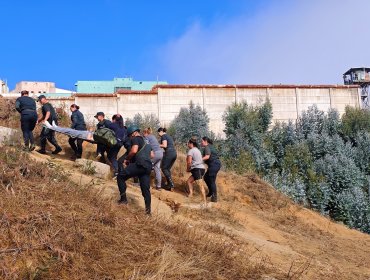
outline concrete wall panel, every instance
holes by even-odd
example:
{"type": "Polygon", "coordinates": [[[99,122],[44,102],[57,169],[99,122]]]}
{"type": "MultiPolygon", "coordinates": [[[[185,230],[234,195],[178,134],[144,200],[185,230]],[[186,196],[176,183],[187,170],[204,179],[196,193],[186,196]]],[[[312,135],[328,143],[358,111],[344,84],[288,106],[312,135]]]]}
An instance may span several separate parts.
{"type": "Polygon", "coordinates": [[[252,104],[255,105],[260,104],[264,102],[268,96],[268,89],[266,88],[236,88],[236,94],[235,101],[238,102],[246,101],[248,104],[252,104]]]}
{"type": "Polygon", "coordinates": [[[209,86],[181,87],[158,87],[158,94],[144,94],[132,93],[118,94],[118,97],[111,96],[107,97],[88,96],[84,97],[76,96],[75,100],[71,99],[67,100],[49,99],[54,106],[63,106],[68,110],[71,103],[76,103],[81,107],[81,111],[88,120],[92,120],[97,111],[104,111],[109,119],[114,114],[119,112],[125,117],[132,118],[136,113],[147,114],[155,113],[163,125],[168,126],[178,113],[182,107],[188,107],[190,101],[205,108],[210,118],[210,128],[217,134],[223,134],[224,125],[222,121],[222,117],[227,107],[236,101],[240,102],[245,100],[248,104],[255,105],[262,104],[268,96],[273,106],[273,122],[278,121],[286,121],[291,120],[295,121],[301,112],[314,104],[316,104],[320,110],[328,111],[329,108],[334,108],[338,110],[340,114],[344,113],[345,105],[360,107],[360,102],[358,88],[334,87],[294,87],[290,86],[284,87],[280,86],[276,87],[207,87],[209,86]]]}

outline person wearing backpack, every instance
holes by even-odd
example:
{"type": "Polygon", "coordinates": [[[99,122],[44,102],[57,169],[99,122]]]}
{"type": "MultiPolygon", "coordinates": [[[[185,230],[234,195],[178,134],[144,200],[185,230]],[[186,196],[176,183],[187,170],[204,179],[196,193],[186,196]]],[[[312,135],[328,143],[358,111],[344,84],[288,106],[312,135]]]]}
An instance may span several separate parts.
{"type": "MultiPolygon", "coordinates": [[[[72,112],[71,119],[72,125],[71,123],[71,128],[77,130],[83,131],[87,130],[86,124],[85,123],[83,114],[79,111],[79,106],[73,103],[70,107],[70,111],[72,112]]],[[[74,152],[74,155],[70,158],[73,160],[80,158],[81,158],[83,150],[82,146],[83,142],[83,139],[70,137],[68,141],[70,146],[74,152]]]]}
{"type": "Polygon", "coordinates": [[[151,215],[151,205],[150,182],[150,175],[152,168],[152,163],[151,158],[153,158],[154,154],[150,145],[146,143],[145,139],[140,135],[140,130],[136,125],[131,125],[127,130],[127,134],[131,141],[131,147],[129,152],[124,162],[123,166],[119,165],[119,173],[117,177],[117,181],[118,187],[120,194],[119,204],[128,204],[126,193],[127,186],[126,181],[130,178],[134,177],[138,177],[139,179],[141,191],[144,198],[145,206],[145,210],[146,214],[151,215]]]}
{"type": "MultiPolygon", "coordinates": [[[[96,130],[98,130],[102,128],[108,128],[110,124],[111,126],[111,121],[105,119],[105,115],[104,112],[97,112],[97,113],[94,117],[98,120],[98,124],[96,126],[96,130]]],[[[105,153],[108,152],[108,148],[106,145],[99,143],[97,145],[97,152],[96,150],[97,158],[98,158],[100,162],[105,163],[106,161],[105,157],[105,153]]]]}
{"type": "Polygon", "coordinates": [[[126,140],[127,136],[127,130],[125,126],[124,127],[123,117],[119,114],[114,114],[112,118],[112,123],[108,124],[108,128],[114,131],[117,139],[117,144],[108,148],[108,159],[111,163],[114,170],[113,180],[117,177],[118,173],[118,164],[117,157],[120,150],[126,140]]]}

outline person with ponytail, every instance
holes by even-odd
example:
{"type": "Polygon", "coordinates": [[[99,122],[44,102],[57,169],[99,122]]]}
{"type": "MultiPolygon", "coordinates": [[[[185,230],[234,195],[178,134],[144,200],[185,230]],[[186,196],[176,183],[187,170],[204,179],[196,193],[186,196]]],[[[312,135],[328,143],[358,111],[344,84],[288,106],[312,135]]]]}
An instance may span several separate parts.
{"type": "Polygon", "coordinates": [[[211,201],[213,202],[217,202],[217,191],[216,180],[217,174],[221,168],[221,163],[217,152],[213,145],[213,141],[209,138],[207,137],[203,137],[201,143],[202,147],[204,147],[203,155],[203,159],[204,161],[208,166],[207,172],[205,174],[203,178],[206,183],[207,186],[209,191],[207,195],[207,197],[211,197],[211,201]]]}
{"type": "Polygon", "coordinates": [[[191,172],[191,176],[188,178],[187,182],[189,193],[189,197],[192,197],[193,193],[193,185],[195,181],[198,185],[202,194],[203,200],[206,206],[206,198],[205,189],[202,180],[203,176],[205,172],[205,164],[204,166],[201,153],[198,147],[197,139],[193,136],[187,143],[189,149],[186,160],[187,166],[187,172],[191,172]]]}
{"type": "Polygon", "coordinates": [[[155,188],[157,190],[161,190],[161,184],[162,178],[161,171],[160,167],[163,156],[163,152],[157,139],[152,133],[152,129],[151,128],[147,128],[143,130],[143,135],[150,145],[151,146],[154,153],[154,157],[152,159],[153,167],[155,174],[155,179],[156,177],[155,188]]]}
{"type": "Polygon", "coordinates": [[[160,127],[158,130],[158,133],[161,138],[160,139],[160,147],[164,149],[164,153],[162,161],[161,166],[162,171],[165,176],[167,183],[164,187],[166,190],[173,191],[174,187],[174,185],[171,174],[171,169],[173,165],[177,158],[177,153],[175,147],[173,138],[166,133],[168,129],[160,127]]]}
{"type": "Polygon", "coordinates": [[[112,118],[112,122],[107,124],[107,128],[111,129],[115,134],[117,140],[116,144],[110,147],[108,147],[108,150],[107,155],[108,159],[112,165],[114,173],[113,176],[113,180],[117,177],[119,170],[119,165],[117,159],[118,154],[121,148],[126,140],[127,136],[127,130],[125,126],[124,125],[123,117],[119,114],[115,114],[112,118]]]}
{"type": "MultiPolygon", "coordinates": [[[[72,111],[71,120],[72,124],[70,128],[81,131],[85,131],[87,129],[85,123],[83,114],[79,111],[79,106],[73,103],[70,107],[71,113],[72,111]]],[[[74,155],[70,158],[74,160],[78,158],[81,158],[83,150],[82,143],[83,145],[83,139],[70,137],[68,141],[70,146],[74,152],[74,155]]]]}

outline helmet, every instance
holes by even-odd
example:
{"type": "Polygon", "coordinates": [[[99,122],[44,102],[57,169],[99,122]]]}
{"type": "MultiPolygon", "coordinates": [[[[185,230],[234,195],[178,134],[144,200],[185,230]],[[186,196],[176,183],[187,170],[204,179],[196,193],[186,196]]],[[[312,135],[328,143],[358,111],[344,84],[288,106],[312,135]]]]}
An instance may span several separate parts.
{"type": "Polygon", "coordinates": [[[140,131],[140,129],[135,125],[130,125],[127,130],[127,135],[129,136],[136,131],[140,131]]]}

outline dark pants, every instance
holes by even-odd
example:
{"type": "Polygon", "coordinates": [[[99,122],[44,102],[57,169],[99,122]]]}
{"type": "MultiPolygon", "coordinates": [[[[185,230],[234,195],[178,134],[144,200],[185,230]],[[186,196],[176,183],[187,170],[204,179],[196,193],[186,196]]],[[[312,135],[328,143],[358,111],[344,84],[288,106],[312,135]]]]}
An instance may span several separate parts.
{"type": "Polygon", "coordinates": [[[106,145],[100,144],[98,142],[97,147],[97,155],[101,155],[102,157],[101,161],[104,162],[105,162],[105,152],[109,153],[108,152],[108,147],[106,145]]]}
{"type": "Polygon", "coordinates": [[[217,191],[216,180],[217,174],[219,171],[221,167],[221,164],[218,162],[210,164],[209,163],[208,169],[203,178],[209,190],[209,195],[211,195],[217,197],[217,191]]]}
{"type": "Polygon", "coordinates": [[[37,120],[37,115],[36,111],[32,112],[31,110],[30,112],[24,113],[21,114],[21,128],[23,135],[25,146],[28,147],[30,143],[31,144],[34,144],[33,130],[34,130],[37,120]]]}
{"type": "Polygon", "coordinates": [[[74,152],[76,157],[80,158],[82,155],[83,150],[82,145],[84,140],[78,138],[74,138],[70,137],[68,141],[70,146],[74,152]]]}
{"type": "Polygon", "coordinates": [[[129,178],[138,177],[139,179],[141,191],[144,198],[145,204],[145,210],[148,215],[151,211],[151,205],[150,182],[150,177],[151,169],[136,165],[135,163],[131,163],[126,168],[122,168],[120,164],[119,173],[117,177],[117,182],[119,190],[121,197],[126,195],[126,188],[127,190],[126,182],[129,178]]]}
{"type": "Polygon", "coordinates": [[[45,127],[44,126],[41,132],[40,138],[41,146],[41,150],[45,150],[46,148],[47,139],[57,150],[57,148],[61,148],[58,144],[55,138],[55,131],[49,129],[45,127]]]}
{"type": "Polygon", "coordinates": [[[118,164],[117,157],[119,152],[121,148],[121,144],[117,144],[109,148],[107,156],[112,165],[113,168],[115,173],[119,172],[118,171],[118,164]]]}
{"type": "MultiPolygon", "coordinates": [[[[176,150],[166,150],[163,157],[161,164],[161,169],[167,180],[172,179],[171,176],[171,169],[173,165],[177,158],[177,155],[176,150]]],[[[168,183],[170,183],[169,181],[168,183]]]]}

